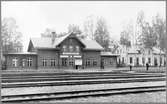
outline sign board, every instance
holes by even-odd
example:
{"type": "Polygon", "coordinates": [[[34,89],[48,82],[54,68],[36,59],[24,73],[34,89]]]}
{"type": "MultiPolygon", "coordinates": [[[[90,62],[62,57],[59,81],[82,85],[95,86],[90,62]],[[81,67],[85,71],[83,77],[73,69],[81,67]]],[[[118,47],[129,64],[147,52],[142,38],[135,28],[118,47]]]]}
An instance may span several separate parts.
{"type": "Polygon", "coordinates": [[[66,55],[64,54],[69,55],[69,54],[72,55],[79,55],[78,51],[77,53],[71,52],[64,52],[62,54],[66,55]]]}
{"type": "Polygon", "coordinates": [[[60,58],[68,58],[68,56],[66,55],[60,55],[60,58]]]}
{"type": "Polygon", "coordinates": [[[74,58],[81,58],[81,56],[74,56],[74,58]]]}
{"type": "Polygon", "coordinates": [[[75,65],[82,65],[82,59],[75,59],[75,65]]]}

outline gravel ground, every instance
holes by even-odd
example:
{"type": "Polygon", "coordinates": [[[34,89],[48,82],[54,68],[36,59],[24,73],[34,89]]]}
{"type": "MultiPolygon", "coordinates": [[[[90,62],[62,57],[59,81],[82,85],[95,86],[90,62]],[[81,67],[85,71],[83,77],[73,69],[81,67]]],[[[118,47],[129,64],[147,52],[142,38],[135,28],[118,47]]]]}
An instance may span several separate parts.
{"type": "Polygon", "coordinates": [[[44,101],[47,102],[51,103],[60,102],[74,102],[72,103],[77,102],[111,102],[126,103],[166,103],[166,93],[165,91],[163,92],[157,92],[145,93],[135,94],[119,95],[107,96],[103,97],[105,96],[101,97],[92,97],[82,98],[74,99],[64,100],[60,100],[44,101]]]}
{"type": "Polygon", "coordinates": [[[95,84],[85,85],[81,85],[65,86],[54,86],[38,87],[30,87],[14,88],[5,88],[1,89],[1,95],[8,95],[25,94],[41,93],[50,92],[56,92],[73,91],[82,90],[101,89],[118,88],[132,87],[147,86],[153,86],[162,85],[166,85],[166,82],[164,81],[158,81],[154,82],[139,82],[127,83],[123,83],[107,84],[95,84]]]}

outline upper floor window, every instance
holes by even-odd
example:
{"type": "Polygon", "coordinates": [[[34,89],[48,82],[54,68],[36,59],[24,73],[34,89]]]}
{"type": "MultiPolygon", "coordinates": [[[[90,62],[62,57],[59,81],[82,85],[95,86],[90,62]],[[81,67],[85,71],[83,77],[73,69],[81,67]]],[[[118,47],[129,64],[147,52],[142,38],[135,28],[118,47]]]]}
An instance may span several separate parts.
{"type": "Polygon", "coordinates": [[[32,58],[28,58],[27,61],[27,63],[29,67],[32,66],[32,58]]]}
{"type": "Polygon", "coordinates": [[[12,59],[12,66],[16,67],[17,65],[18,59],[15,57],[16,58],[12,59]]]}
{"type": "Polygon", "coordinates": [[[65,44],[63,47],[63,51],[66,52],[67,50],[66,51],[67,48],[65,44]]]}
{"type": "Polygon", "coordinates": [[[73,52],[73,46],[69,46],[70,53],[71,52],[73,52]]]}
{"type": "Polygon", "coordinates": [[[79,52],[79,46],[76,46],[76,51],[79,52]]]}

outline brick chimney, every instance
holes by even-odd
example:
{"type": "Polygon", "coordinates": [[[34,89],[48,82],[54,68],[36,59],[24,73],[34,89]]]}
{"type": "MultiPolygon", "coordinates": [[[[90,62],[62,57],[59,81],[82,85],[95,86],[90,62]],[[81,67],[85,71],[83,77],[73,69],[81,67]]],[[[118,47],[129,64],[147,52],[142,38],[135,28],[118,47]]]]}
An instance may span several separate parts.
{"type": "Polygon", "coordinates": [[[52,41],[52,43],[53,45],[56,37],[56,32],[52,32],[51,35],[52,41]]]}

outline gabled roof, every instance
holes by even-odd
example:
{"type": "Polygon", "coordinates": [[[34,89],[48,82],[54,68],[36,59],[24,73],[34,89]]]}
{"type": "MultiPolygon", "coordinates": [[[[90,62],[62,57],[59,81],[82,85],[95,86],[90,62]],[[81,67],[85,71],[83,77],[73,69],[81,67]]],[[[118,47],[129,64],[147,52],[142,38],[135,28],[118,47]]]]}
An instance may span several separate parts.
{"type": "MultiPolygon", "coordinates": [[[[44,37],[46,38],[31,38],[32,43],[35,49],[36,48],[55,48],[57,46],[67,38],[71,33],[69,33],[63,36],[58,38],[55,38],[54,43],[52,43],[52,38],[47,37],[49,38],[44,37]]],[[[80,42],[84,45],[85,45],[85,49],[90,50],[103,50],[103,47],[100,45],[94,40],[88,40],[80,39],[77,37],[80,42]]]]}
{"type": "Polygon", "coordinates": [[[153,48],[153,53],[156,54],[164,54],[166,53],[157,48],[153,47],[152,50],[153,48]]]}
{"type": "Polygon", "coordinates": [[[121,56],[118,54],[114,54],[111,52],[101,52],[101,56],[121,56]]]}
{"type": "Polygon", "coordinates": [[[88,40],[80,39],[82,43],[86,46],[85,49],[90,50],[104,50],[104,48],[94,40],[88,40]]]}
{"type": "Polygon", "coordinates": [[[54,44],[53,46],[51,38],[32,38],[29,40],[31,40],[34,47],[35,48],[54,48],[54,44]]]}

